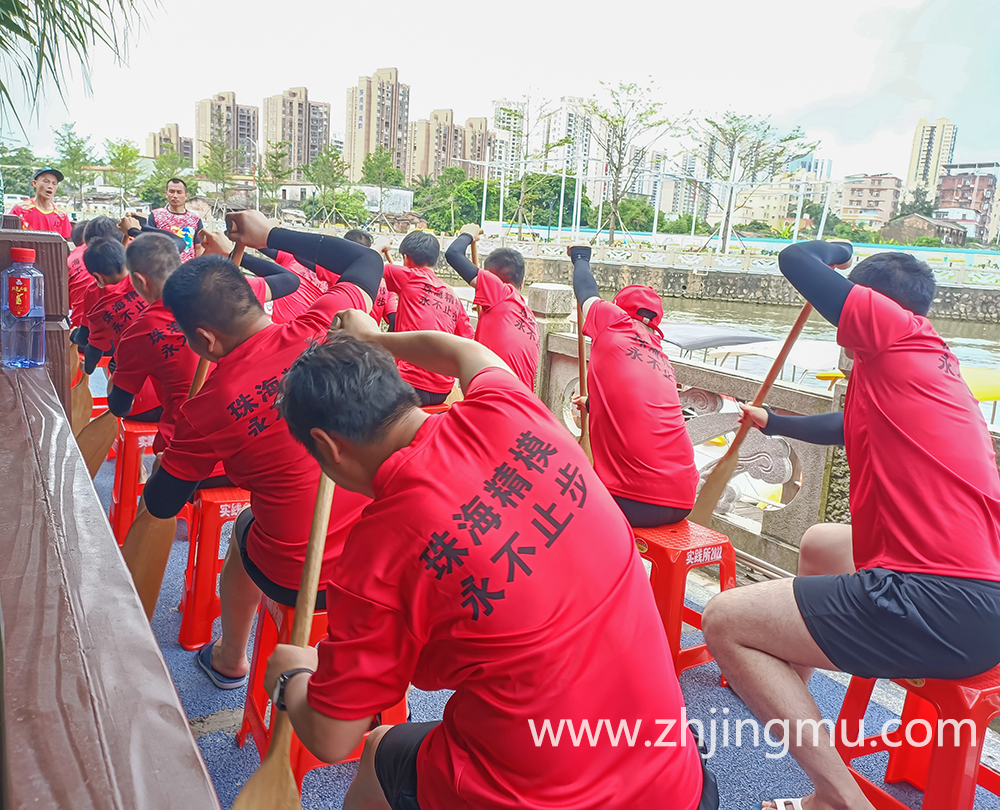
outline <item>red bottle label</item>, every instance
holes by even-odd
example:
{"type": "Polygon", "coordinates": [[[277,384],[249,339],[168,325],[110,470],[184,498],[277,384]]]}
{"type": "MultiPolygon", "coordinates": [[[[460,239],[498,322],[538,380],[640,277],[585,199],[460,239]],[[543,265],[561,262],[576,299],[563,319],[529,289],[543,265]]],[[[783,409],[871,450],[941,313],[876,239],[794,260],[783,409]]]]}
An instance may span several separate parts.
{"type": "Polygon", "coordinates": [[[12,277],[8,279],[8,304],[10,312],[16,317],[23,318],[29,314],[31,307],[31,279],[22,277],[12,277]]]}

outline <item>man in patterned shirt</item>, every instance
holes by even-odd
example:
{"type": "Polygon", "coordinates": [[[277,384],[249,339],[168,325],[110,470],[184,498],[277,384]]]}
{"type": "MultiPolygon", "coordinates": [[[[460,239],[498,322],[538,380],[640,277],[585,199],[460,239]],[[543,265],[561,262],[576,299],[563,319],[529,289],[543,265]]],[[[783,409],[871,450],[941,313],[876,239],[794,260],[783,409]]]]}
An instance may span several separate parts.
{"type": "Polygon", "coordinates": [[[199,241],[196,236],[204,229],[203,222],[197,214],[186,209],[186,203],[188,195],[186,182],[179,178],[171,178],[166,186],[167,207],[153,210],[147,220],[147,229],[157,229],[169,232],[184,240],[185,246],[181,251],[181,261],[185,263],[196,256],[195,244],[199,241]]]}

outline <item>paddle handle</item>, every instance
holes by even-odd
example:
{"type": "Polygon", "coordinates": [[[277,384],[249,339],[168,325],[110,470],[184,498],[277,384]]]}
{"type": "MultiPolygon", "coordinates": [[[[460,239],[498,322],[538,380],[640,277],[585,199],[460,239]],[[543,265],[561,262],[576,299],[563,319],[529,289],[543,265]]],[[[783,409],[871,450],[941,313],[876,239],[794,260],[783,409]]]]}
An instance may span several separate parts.
{"type": "Polygon", "coordinates": [[[812,305],[807,302],[803,307],[792,327],[781,350],[775,359],[768,373],[751,404],[757,407],[761,407],[787,359],[789,354],[801,332],[813,309],[812,305]]]}
{"type": "Polygon", "coordinates": [[[321,473],[316,499],[306,556],[295,608],[295,616],[290,641],[292,645],[303,647],[308,646],[322,567],[324,559],[325,547],[335,487],[333,482],[325,473],[321,473]]]}
{"type": "MultiPolygon", "coordinates": [[[[578,300],[577,305],[578,325],[578,360],[581,397],[588,397],[587,374],[587,357],[585,336],[583,332],[584,318],[582,305],[578,300]]],[[[580,422],[581,428],[580,445],[589,461],[593,465],[593,457],[589,433],[589,413],[586,407],[580,409],[580,422]]]]}
{"type": "Polygon", "coordinates": [[[478,247],[477,240],[473,240],[471,244],[470,249],[471,260],[474,265],[479,266],[478,255],[478,247]]]}

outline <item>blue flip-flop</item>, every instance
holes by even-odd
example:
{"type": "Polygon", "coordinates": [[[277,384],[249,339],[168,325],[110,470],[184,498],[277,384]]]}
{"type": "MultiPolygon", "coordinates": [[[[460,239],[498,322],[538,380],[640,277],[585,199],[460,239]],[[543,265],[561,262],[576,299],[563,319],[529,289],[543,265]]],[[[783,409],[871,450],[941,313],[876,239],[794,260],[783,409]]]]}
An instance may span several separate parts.
{"type": "Polygon", "coordinates": [[[201,647],[195,654],[195,660],[198,666],[205,672],[216,687],[225,690],[237,689],[246,685],[248,681],[248,674],[238,678],[234,678],[223,675],[211,666],[211,654],[217,639],[201,647]]]}

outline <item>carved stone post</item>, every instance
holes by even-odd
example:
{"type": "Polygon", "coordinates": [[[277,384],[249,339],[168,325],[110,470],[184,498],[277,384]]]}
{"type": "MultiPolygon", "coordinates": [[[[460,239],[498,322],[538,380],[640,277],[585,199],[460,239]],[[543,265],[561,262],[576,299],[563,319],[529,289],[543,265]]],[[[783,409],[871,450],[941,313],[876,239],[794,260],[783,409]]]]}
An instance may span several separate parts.
{"type": "Polygon", "coordinates": [[[550,376],[552,355],[548,350],[548,335],[552,333],[570,331],[571,326],[567,319],[576,304],[572,288],[564,284],[539,282],[531,285],[527,292],[527,302],[537,321],[539,336],[540,358],[536,377],[535,390],[540,398],[545,399],[550,376]]]}

